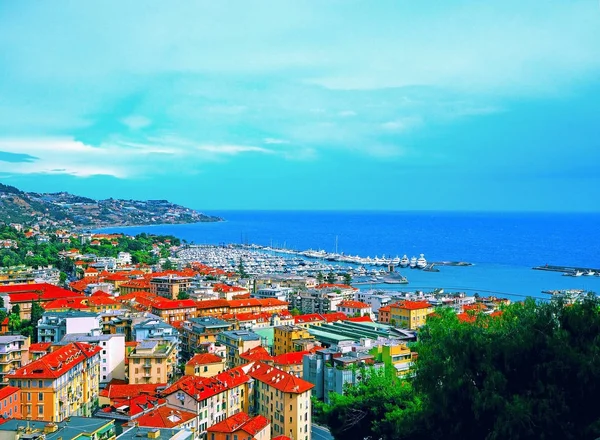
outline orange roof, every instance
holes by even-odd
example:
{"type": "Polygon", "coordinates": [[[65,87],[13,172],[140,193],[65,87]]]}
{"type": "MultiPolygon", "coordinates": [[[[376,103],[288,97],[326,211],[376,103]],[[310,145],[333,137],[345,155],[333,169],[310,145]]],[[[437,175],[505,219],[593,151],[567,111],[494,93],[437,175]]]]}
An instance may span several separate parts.
{"type": "Polygon", "coordinates": [[[135,421],[138,426],[146,427],[165,428],[175,428],[190,421],[196,417],[195,413],[179,410],[165,406],[161,406],[148,413],[136,418],[135,421]]]}
{"type": "Polygon", "coordinates": [[[182,377],[162,393],[166,396],[178,391],[183,391],[198,401],[203,400],[250,381],[250,377],[239,367],[237,367],[208,378],[188,375],[182,377]]]}
{"type": "Polygon", "coordinates": [[[235,286],[219,283],[213,285],[213,291],[216,292],[230,293],[233,292],[246,292],[249,290],[247,289],[239,286],[235,286]]]}
{"type": "Polygon", "coordinates": [[[74,342],[61,347],[22,367],[11,374],[7,375],[8,378],[24,379],[37,378],[58,378],[85,360],[97,354],[102,350],[100,347],[85,343],[78,342],[74,342]]]}
{"type": "Polygon", "coordinates": [[[322,315],[318,314],[314,313],[316,314],[311,314],[299,315],[294,317],[294,320],[296,324],[315,322],[320,322],[325,321],[325,320],[322,315]]]}
{"type": "Polygon", "coordinates": [[[88,268],[83,272],[86,273],[95,273],[97,274],[98,272],[99,271],[92,267],[88,268]]]}
{"type": "Polygon", "coordinates": [[[353,322],[373,322],[370,316],[366,315],[364,315],[364,316],[348,318],[348,321],[353,322]]]}
{"type": "Polygon", "coordinates": [[[214,354],[210,353],[200,353],[202,354],[197,354],[190,359],[185,365],[201,365],[224,362],[223,358],[214,354]]]}
{"type": "Polygon", "coordinates": [[[402,302],[395,303],[390,305],[390,308],[396,308],[408,310],[417,310],[429,308],[434,308],[429,302],[425,301],[400,301],[402,302]]]}
{"type": "Polygon", "coordinates": [[[155,301],[152,305],[152,307],[157,309],[164,310],[170,310],[184,308],[196,308],[196,302],[190,299],[183,300],[161,299],[162,300],[155,301]]]}
{"type": "Polygon", "coordinates": [[[156,396],[160,393],[160,389],[164,388],[168,384],[115,384],[109,383],[106,388],[100,391],[100,396],[112,399],[130,398],[144,394],[156,396]]]}
{"type": "Polygon", "coordinates": [[[231,416],[224,420],[214,425],[210,426],[207,430],[208,432],[229,433],[233,433],[239,431],[243,431],[253,437],[261,431],[269,426],[270,422],[264,416],[260,415],[251,418],[248,414],[241,412],[231,416]]]}
{"type": "Polygon", "coordinates": [[[289,437],[284,435],[280,435],[282,436],[278,436],[271,439],[273,440],[293,440],[289,437]]]}
{"type": "Polygon", "coordinates": [[[304,355],[313,353],[310,351],[302,351],[298,352],[294,352],[286,353],[273,357],[274,365],[297,365],[302,364],[304,355]]]}
{"type": "Polygon", "coordinates": [[[50,341],[49,343],[32,343],[29,348],[29,351],[33,353],[42,352],[47,352],[51,345],[50,341]]]}
{"type": "Polygon", "coordinates": [[[388,304],[388,306],[384,306],[379,308],[379,312],[383,311],[386,312],[391,312],[391,308],[388,304]]]}
{"type": "Polygon", "coordinates": [[[248,372],[248,375],[259,381],[267,384],[283,392],[298,394],[303,393],[313,388],[315,385],[277,368],[258,362],[253,364],[248,372]]]}
{"type": "Polygon", "coordinates": [[[46,283],[39,284],[17,284],[5,286],[0,286],[0,293],[8,294],[10,298],[10,303],[16,303],[29,302],[37,300],[44,301],[48,301],[60,298],[68,298],[82,296],[77,293],[46,283]]]}
{"type": "Polygon", "coordinates": [[[371,306],[370,305],[363,302],[350,300],[339,302],[338,307],[354,308],[359,309],[371,308],[371,306]]]}
{"type": "Polygon", "coordinates": [[[248,350],[240,355],[240,359],[241,358],[250,362],[253,361],[269,361],[273,359],[273,358],[266,349],[262,346],[258,346],[248,350]]]}
{"type": "Polygon", "coordinates": [[[0,389],[0,400],[1,400],[17,392],[20,392],[20,388],[11,386],[7,386],[0,389]]]}
{"type": "Polygon", "coordinates": [[[148,280],[140,279],[134,279],[136,280],[131,280],[120,285],[120,288],[135,288],[146,289],[150,289],[150,283],[148,280]]]}
{"type": "Polygon", "coordinates": [[[223,308],[228,308],[229,306],[229,302],[225,300],[217,299],[215,300],[211,300],[197,301],[196,305],[198,309],[223,308]]]}
{"type": "Polygon", "coordinates": [[[329,323],[331,322],[347,320],[349,318],[348,317],[345,313],[341,312],[333,312],[331,313],[324,314],[320,315],[329,323]]]}

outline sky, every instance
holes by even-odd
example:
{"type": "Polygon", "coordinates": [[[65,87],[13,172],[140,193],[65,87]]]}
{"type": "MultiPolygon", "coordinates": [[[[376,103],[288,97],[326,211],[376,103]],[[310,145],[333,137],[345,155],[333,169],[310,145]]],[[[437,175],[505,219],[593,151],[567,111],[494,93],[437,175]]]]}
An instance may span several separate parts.
{"type": "Polygon", "coordinates": [[[204,211],[231,209],[322,209],[506,211],[600,211],[600,4],[599,0],[407,1],[403,0],[141,1],[0,1],[0,181],[28,191],[45,192],[65,191],[96,198],[165,199],[204,211]]]}

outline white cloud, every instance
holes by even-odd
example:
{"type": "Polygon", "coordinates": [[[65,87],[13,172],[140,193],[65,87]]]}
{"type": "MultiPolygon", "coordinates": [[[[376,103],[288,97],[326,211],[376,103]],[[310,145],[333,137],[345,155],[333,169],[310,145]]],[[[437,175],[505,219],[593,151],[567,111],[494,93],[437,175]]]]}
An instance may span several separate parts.
{"type": "Polygon", "coordinates": [[[273,151],[265,148],[253,146],[237,145],[200,145],[195,148],[200,151],[217,155],[223,155],[230,156],[237,155],[243,153],[255,153],[272,154],[273,151]]]}
{"type": "Polygon", "coordinates": [[[136,130],[147,127],[153,122],[151,120],[143,116],[139,115],[131,115],[121,120],[121,122],[129,128],[133,130],[136,130]]]}
{"type": "Polygon", "coordinates": [[[289,141],[281,139],[273,138],[266,138],[262,141],[266,144],[272,145],[283,144],[289,144],[289,141]]]}
{"type": "Polygon", "coordinates": [[[397,132],[405,132],[422,125],[422,118],[416,117],[405,117],[392,120],[381,124],[382,129],[397,132]]]}

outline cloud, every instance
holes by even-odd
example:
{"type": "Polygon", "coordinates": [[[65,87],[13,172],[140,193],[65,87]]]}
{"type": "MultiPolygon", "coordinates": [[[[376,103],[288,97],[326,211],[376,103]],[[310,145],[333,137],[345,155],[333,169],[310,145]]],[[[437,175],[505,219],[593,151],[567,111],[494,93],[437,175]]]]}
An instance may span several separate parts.
{"type": "Polygon", "coordinates": [[[356,116],[357,114],[356,112],[349,110],[346,110],[338,112],[338,115],[344,117],[349,117],[356,116]]]}
{"type": "Polygon", "coordinates": [[[32,162],[38,160],[38,158],[34,156],[27,154],[15,153],[0,151],[0,161],[13,163],[24,162],[32,162]]]}
{"type": "Polygon", "coordinates": [[[284,139],[270,138],[267,138],[263,139],[264,144],[272,145],[285,144],[289,144],[289,141],[283,140],[284,139]]]}
{"type": "Polygon", "coordinates": [[[237,155],[243,153],[255,153],[272,154],[274,151],[264,148],[252,146],[238,145],[201,145],[196,147],[196,149],[202,152],[210,153],[216,155],[224,155],[228,156],[237,155]]]}
{"type": "Polygon", "coordinates": [[[144,116],[138,115],[131,115],[122,119],[121,122],[125,125],[132,130],[136,130],[147,127],[151,125],[152,121],[144,116]]]}
{"type": "Polygon", "coordinates": [[[421,125],[422,125],[422,118],[416,117],[405,117],[386,122],[381,124],[381,128],[385,130],[397,132],[404,132],[412,129],[421,125]]]}

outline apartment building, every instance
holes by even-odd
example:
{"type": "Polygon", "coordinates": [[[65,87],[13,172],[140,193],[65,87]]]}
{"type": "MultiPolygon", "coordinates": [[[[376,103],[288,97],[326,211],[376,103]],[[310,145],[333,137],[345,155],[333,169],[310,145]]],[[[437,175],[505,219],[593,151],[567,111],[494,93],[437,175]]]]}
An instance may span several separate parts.
{"type": "Polygon", "coordinates": [[[228,331],[222,332],[217,335],[217,342],[224,346],[226,350],[226,365],[230,368],[241,364],[242,362],[240,356],[243,353],[262,344],[262,339],[260,335],[251,331],[245,330],[238,330],[234,331],[228,331]]]}
{"type": "Polygon", "coordinates": [[[390,305],[390,323],[399,327],[406,328],[410,330],[415,330],[425,324],[428,315],[434,312],[434,308],[433,305],[426,301],[402,301],[390,305]]]}
{"type": "Polygon", "coordinates": [[[162,299],[151,303],[151,310],[153,314],[158,316],[166,322],[169,323],[184,321],[197,316],[195,301],[190,299],[182,300],[162,299]]]}
{"type": "Polygon", "coordinates": [[[20,388],[21,411],[23,418],[53,422],[60,422],[71,416],[91,416],[98,405],[101,347],[79,342],[65,345],[29,364],[20,368],[13,373],[7,376],[10,385],[20,388]]]}
{"type": "Polygon", "coordinates": [[[6,384],[6,375],[11,373],[29,362],[30,356],[29,357],[30,340],[29,338],[21,335],[8,335],[4,336],[0,336],[0,385],[6,384]]]}
{"type": "Polygon", "coordinates": [[[171,275],[157,277],[150,279],[150,292],[156,295],[173,300],[178,298],[179,293],[187,293],[191,286],[192,278],[183,276],[171,275]]]}
{"type": "Polygon", "coordinates": [[[189,358],[199,349],[205,346],[216,342],[219,333],[233,329],[233,324],[224,320],[212,317],[199,317],[186,320],[180,328],[182,343],[182,349],[184,357],[189,358]]]}
{"type": "Polygon", "coordinates": [[[0,415],[3,419],[20,418],[22,417],[21,413],[20,390],[19,388],[12,386],[6,386],[0,389],[0,415]]]}
{"type": "Polygon", "coordinates": [[[185,375],[189,375],[205,377],[212,377],[225,371],[225,359],[217,355],[210,353],[199,353],[192,357],[185,365],[185,375]]]}
{"type": "Polygon", "coordinates": [[[207,440],[225,440],[238,439],[243,440],[247,439],[258,440],[271,440],[271,426],[269,421],[263,416],[259,415],[252,417],[242,411],[208,428],[207,440]]]}
{"type": "Polygon", "coordinates": [[[304,327],[287,325],[274,328],[273,351],[274,355],[276,356],[292,352],[301,351],[315,347],[315,337],[304,327]]]}
{"type": "Polygon", "coordinates": [[[102,323],[99,314],[89,312],[73,311],[68,311],[64,312],[46,312],[38,322],[37,329],[39,342],[48,342],[55,343],[60,341],[67,334],[92,334],[94,335],[102,333],[102,323]]]}
{"type": "Polygon", "coordinates": [[[129,384],[147,384],[168,383],[174,377],[177,360],[177,352],[176,345],[166,340],[147,340],[139,343],[135,348],[128,356],[128,366],[127,371],[129,384]]]}

